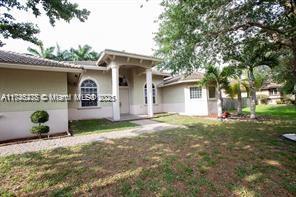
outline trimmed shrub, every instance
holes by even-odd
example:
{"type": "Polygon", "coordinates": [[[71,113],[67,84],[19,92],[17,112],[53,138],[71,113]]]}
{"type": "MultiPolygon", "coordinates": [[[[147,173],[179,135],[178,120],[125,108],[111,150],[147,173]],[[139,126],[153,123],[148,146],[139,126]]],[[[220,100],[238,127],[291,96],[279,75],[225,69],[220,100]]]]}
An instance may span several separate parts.
{"type": "Polygon", "coordinates": [[[259,95],[258,94],[258,99],[259,99],[261,104],[268,104],[268,96],[263,94],[259,95]]]}
{"type": "Polygon", "coordinates": [[[45,125],[42,125],[42,123],[44,123],[48,121],[49,119],[49,114],[45,111],[35,111],[31,116],[31,121],[36,124],[38,124],[38,126],[33,126],[31,130],[32,133],[38,135],[41,139],[42,134],[48,133],[50,130],[49,126],[45,125]]]}
{"type": "Polygon", "coordinates": [[[48,133],[50,129],[49,126],[43,125],[39,125],[37,126],[33,126],[31,130],[33,134],[38,134],[39,135],[43,134],[48,133]]]}
{"type": "Polygon", "coordinates": [[[31,121],[34,123],[38,124],[47,122],[49,118],[49,114],[45,111],[38,111],[34,112],[31,116],[31,121]]]}
{"type": "Polygon", "coordinates": [[[276,104],[285,104],[284,101],[280,100],[276,100],[276,104]]]}

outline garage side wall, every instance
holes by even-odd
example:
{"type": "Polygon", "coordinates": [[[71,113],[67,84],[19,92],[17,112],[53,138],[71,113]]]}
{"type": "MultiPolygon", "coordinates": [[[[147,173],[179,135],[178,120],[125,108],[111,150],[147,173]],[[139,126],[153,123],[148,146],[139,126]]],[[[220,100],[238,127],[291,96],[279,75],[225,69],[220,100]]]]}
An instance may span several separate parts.
{"type": "Polygon", "coordinates": [[[181,84],[177,85],[164,87],[162,88],[163,96],[163,111],[166,112],[185,113],[185,87],[187,87],[183,84],[181,84]]]}

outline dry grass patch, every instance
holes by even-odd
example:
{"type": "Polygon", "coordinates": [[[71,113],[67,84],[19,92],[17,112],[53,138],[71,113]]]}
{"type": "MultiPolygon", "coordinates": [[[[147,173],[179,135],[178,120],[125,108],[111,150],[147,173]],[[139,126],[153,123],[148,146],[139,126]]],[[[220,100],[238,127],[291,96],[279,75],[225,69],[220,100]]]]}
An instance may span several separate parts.
{"type": "Polygon", "coordinates": [[[283,140],[278,136],[288,130],[296,130],[296,126],[292,121],[280,120],[275,120],[258,123],[252,122],[224,123],[199,118],[178,116],[174,115],[156,119],[165,122],[172,122],[187,125],[189,129],[178,129],[146,135],[135,138],[114,140],[103,143],[95,143],[69,148],[61,148],[49,151],[0,158],[0,185],[2,194],[29,195],[40,196],[44,195],[63,196],[99,195],[116,196],[211,196],[218,194],[225,196],[235,195],[240,196],[296,196],[296,144],[283,140]]]}

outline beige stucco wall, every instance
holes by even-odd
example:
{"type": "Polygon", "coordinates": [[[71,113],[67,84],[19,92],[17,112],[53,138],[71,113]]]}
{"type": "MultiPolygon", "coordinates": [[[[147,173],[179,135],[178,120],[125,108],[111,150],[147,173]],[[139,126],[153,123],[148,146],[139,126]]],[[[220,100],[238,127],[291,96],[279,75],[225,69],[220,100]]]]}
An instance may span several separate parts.
{"type": "MultiPolygon", "coordinates": [[[[4,94],[47,94],[51,93],[62,94],[67,94],[67,73],[59,72],[33,71],[28,70],[10,69],[6,69],[0,68],[0,91],[1,95],[4,94]]],[[[0,112],[4,112],[23,111],[30,111],[40,109],[67,109],[67,102],[17,102],[6,103],[0,102],[0,112]]]]}
{"type": "MultiPolygon", "coordinates": [[[[143,69],[133,69],[131,73],[132,73],[131,79],[132,81],[130,89],[131,94],[130,105],[131,103],[130,109],[130,113],[135,114],[146,114],[147,112],[147,105],[145,104],[144,93],[144,87],[146,83],[146,77],[145,70],[143,69]]],[[[154,113],[156,113],[163,112],[162,105],[162,89],[157,87],[163,80],[163,76],[153,75],[152,80],[153,83],[156,87],[156,102],[157,103],[153,104],[153,109],[154,113]]]]}
{"type": "Polygon", "coordinates": [[[278,101],[281,101],[282,97],[280,93],[276,95],[270,95],[270,94],[269,90],[260,90],[262,91],[257,91],[256,94],[258,101],[259,104],[261,104],[261,100],[259,99],[261,95],[264,95],[268,97],[268,104],[277,104],[278,101]]]}
{"type": "Polygon", "coordinates": [[[184,84],[177,84],[179,85],[168,86],[161,88],[163,97],[162,99],[163,103],[163,111],[166,112],[170,112],[185,113],[185,89],[186,85],[184,84]]]}
{"type": "MultiPolygon", "coordinates": [[[[147,114],[147,106],[144,102],[144,86],[146,82],[146,76],[144,68],[135,68],[137,67],[127,68],[123,66],[119,69],[119,76],[125,76],[128,81],[129,99],[129,113],[134,114],[147,114]]],[[[80,107],[80,102],[70,102],[69,105],[69,120],[90,119],[103,118],[112,116],[112,103],[100,103],[98,107],[84,108],[80,107]]],[[[104,71],[86,70],[81,76],[80,81],[75,85],[69,86],[69,93],[74,94],[79,92],[80,83],[86,79],[90,79],[94,80],[97,84],[99,88],[98,89],[99,94],[112,94],[112,76],[111,71],[104,71]]],[[[162,89],[158,88],[156,90],[157,97],[156,98],[156,103],[153,107],[155,113],[162,112],[162,89]]],[[[153,82],[156,87],[162,82],[163,78],[162,76],[153,75],[153,82]]]]}
{"type": "MultiPolygon", "coordinates": [[[[69,102],[69,120],[95,119],[99,118],[110,117],[112,116],[112,103],[108,103],[100,102],[97,107],[89,107],[83,108],[81,107],[81,103],[78,101],[71,101],[73,102],[69,102]]],[[[77,84],[69,86],[69,93],[73,95],[75,94],[79,94],[80,92],[79,87],[80,89],[80,85],[85,79],[90,79],[96,82],[98,89],[98,93],[101,94],[112,94],[112,80],[111,71],[103,71],[89,70],[85,70],[85,72],[81,74],[80,80],[79,80],[77,84]]]]}
{"type": "MultiPolygon", "coordinates": [[[[30,119],[30,115],[37,110],[46,110],[49,114],[49,120],[46,124],[50,127],[50,134],[64,132],[68,130],[68,113],[67,102],[42,102],[44,101],[36,102],[0,102],[0,141],[4,140],[28,137],[32,136],[30,130],[33,125],[30,119]]],[[[29,70],[11,69],[6,69],[0,68],[0,95],[5,94],[60,94],[67,95],[67,73],[61,72],[33,71],[29,70]]]]}
{"type": "Polygon", "coordinates": [[[186,115],[191,115],[206,116],[210,114],[214,114],[217,113],[217,100],[211,99],[213,100],[209,100],[208,95],[208,88],[204,87],[202,87],[202,98],[194,99],[190,99],[190,87],[198,86],[195,84],[197,83],[181,83],[183,84],[178,84],[170,86],[167,86],[162,88],[163,101],[163,111],[166,112],[175,112],[186,115]]]}

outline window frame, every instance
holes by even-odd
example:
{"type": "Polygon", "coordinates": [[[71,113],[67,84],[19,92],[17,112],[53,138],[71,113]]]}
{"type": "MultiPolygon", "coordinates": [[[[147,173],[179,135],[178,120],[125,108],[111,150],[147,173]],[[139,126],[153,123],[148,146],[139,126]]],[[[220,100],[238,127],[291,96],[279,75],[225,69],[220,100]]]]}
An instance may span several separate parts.
{"type": "MultiPolygon", "coordinates": [[[[189,89],[189,98],[190,100],[201,99],[203,98],[202,87],[198,86],[190,86],[189,89]],[[195,88],[193,89],[199,89],[200,91],[200,96],[201,97],[195,97],[197,98],[192,97],[191,90],[191,89],[195,88]]],[[[199,94],[197,93],[195,94],[198,96],[199,94]]]]}
{"type": "MultiPolygon", "coordinates": [[[[153,82],[152,85],[152,102],[153,100],[152,104],[154,105],[157,104],[157,89],[155,84],[153,82]],[[154,85],[154,89],[153,87],[154,85]],[[154,96],[153,94],[154,92],[154,96]]],[[[147,89],[147,83],[145,83],[144,86],[144,96],[143,94],[144,100],[144,105],[148,105],[147,89]]]]}
{"type": "Polygon", "coordinates": [[[279,92],[277,88],[272,88],[270,91],[270,96],[278,96],[279,94],[279,92]],[[276,94],[273,93],[276,92],[276,94]]]}
{"type": "Polygon", "coordinates": [[[211,100],[216,100],[217,98],[217,91],[216,86],[212,85],[213,86],[208,86],[208,99],[211,100]],[[210,97],[210,88],[214,88],[215,90],[215,97],[210,97]]]}
{"type": "MultiPolygon", "coordinates": [[[[79,94],[82,98],[82,87],[81,87],[84,82],[88,80],[93,81],[96,85],[97,92],[96,90],[97,97],[99,93],[99,85],[96,79],[88,77],[83,79],[82,79],[80,83],[78,89],[79,87],[79,94]]],[[[84,109],[95,108],[99,108],[100,106],[99,98],[97,98],[97,105],[95,106],[83,106],[82,103],[82,99],[79,101],[80,105],[79,103],[79,108],[84,109]]]]}

